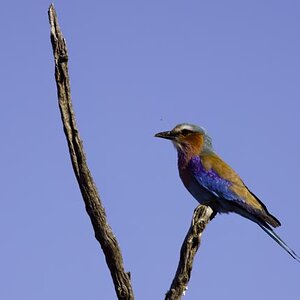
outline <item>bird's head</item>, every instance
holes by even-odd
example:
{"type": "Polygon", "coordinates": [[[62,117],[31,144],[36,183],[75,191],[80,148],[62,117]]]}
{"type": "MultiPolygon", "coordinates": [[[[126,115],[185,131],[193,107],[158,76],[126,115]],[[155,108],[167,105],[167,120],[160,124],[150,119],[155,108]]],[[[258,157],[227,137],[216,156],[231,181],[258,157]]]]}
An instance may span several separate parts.
{"type": "Polygon", "coordinates": [[[213,151],[212,143],[211,139],[204,128],[196,126],[191,124],[184,123],[176,126],[170,131],[160,132],[154,136],[157,137],[171,140],[178,151],[181,151],[185,153],[189,152],[194,155],[197,155],[206,151],[213,151]]]}

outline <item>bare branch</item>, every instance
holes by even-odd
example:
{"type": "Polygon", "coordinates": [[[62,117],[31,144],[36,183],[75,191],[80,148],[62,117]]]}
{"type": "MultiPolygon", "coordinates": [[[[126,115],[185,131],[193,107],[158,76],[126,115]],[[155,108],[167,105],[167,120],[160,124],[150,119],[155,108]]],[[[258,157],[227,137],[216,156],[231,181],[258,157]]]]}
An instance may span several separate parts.
{"type": "Polygon", "coordinates": [[[180,255],[180,259],[177,270],[169,291],[165,294],[165,300],[174,300],[181,299],[185,292],[189,281],[190,280],[193,263],[193,261],[200,244],[202,234],[206,226],[210,220],[213,214],[213,210],[208,206],[200,205],[195,209],[192,220],[191,225],[181,248],[180,255]]]}
{"type": "Polygon", "coordinates": [[[114,283],[115,289],[118,299],[123,299],[134,300],[133,291],[131,285],[129,273],[126,273],[123,266],[123,261],[120,249],[117,241],[109,225],[108,225],[104,208],[100,200],[94,181],[88,168],[82,144],[76,124],[75,117],[71,101],[70,84],[68,72],[68,54],[65,40],[61,32],[55,10],[52,3],[48,12],[51,31],[51,40],[55,63],[55,75],[57,87],[58,99],[61,116],[74,172],[78,182],[88,215],[94,228],[95,236],[102,248],[114,283]]]}

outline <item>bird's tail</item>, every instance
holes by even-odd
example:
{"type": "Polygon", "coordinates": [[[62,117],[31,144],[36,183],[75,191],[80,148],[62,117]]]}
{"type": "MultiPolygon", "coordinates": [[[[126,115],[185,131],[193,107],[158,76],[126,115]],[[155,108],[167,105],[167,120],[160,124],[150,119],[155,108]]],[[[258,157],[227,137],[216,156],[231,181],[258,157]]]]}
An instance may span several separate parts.
{"type": "MultiPolygon", "coordinates": [[[[231,211],[235,212],[248,219],[258,224],[272,239],[276,242],[291,256],[298,262],[300,262],[300,258],[282,239],[275,233],[271,227],[267,222],[267,220],[265,220],[260,216],[256,216],[245,209],[239,205],[233,204],[234,203],[228,201],[224,201],[222,206],[220,206],[216,208],[218,212],[226,212],[231,211]],[[224,208],[224,203],[228,205],[224,208]]],[[[272,216],[277,223],[276,226],[280,225],[280,223],[276,218],[272,216]]]]}
{"type": "Polygon", "coordinates": [[[271,238],[276,242],[297,261],[300,262],[300,257],[284,242],[272,229],[267,223],[259,221],[256,221],[256,222],[271,238]]]}

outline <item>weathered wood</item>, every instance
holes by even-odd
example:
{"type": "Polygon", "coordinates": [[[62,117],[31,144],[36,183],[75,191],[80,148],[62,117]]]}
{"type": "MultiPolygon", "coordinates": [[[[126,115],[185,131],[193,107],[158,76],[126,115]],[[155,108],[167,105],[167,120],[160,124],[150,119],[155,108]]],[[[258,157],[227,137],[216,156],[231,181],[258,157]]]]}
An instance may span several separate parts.
{"type": "Polygon", "coordinates": [[[202,234],[206,226],[210,220],[213,214],[213,210],[208,206],[200,205],[195,209],[192,220],[191,225],[181,248],[180,254],[180,258],[177,270],[169,291],[165,294],[165,300],[174,300],[181,299],[187,289],[188,283],[190,279],[193,265],[193,261],[200,244],[202,234]]]}
{"type": "Polygon", "coordinates": [[[55,76],[57,88],[58,100],[64,130],[68,145],[73,168],[76,178],[78,182],[88,215],[89,215],[96,237],[101,246],[112,277],[118,299],[123,299],[134,300],[133,291],[131,285],[129,273],[126,273],[123,266],[123,261],[120,248],[111,228],[107,222],[106,214],[87,164],[82,142],[77,128],[71,100],[70,83],[68,72],[68,53],[65,40],[61,32],[55,10],[52,3],[48,12],[51,31],[51,41],[53,50],[55,65],[55,76]]]}

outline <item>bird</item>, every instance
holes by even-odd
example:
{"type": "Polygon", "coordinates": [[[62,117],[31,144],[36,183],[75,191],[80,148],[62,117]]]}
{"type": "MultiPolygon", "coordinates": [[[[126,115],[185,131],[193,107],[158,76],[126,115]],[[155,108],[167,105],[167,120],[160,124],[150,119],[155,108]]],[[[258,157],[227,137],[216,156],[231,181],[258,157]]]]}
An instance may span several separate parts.
{"type": "Polygon", "coordinates": [[[277,235],[273,229],[281,225],[280,221],[270,213],[265,205],[245,184],[237,173],[225,162],[218,156],[213,147],[212,140],[206,130],[202,127],[187,123],[183,123],[175,126],[172,130],[156,133],[155,137],[171,140],[178,152],[178,165],[179,175],[185,187],[190,193],[200,204],[210,206],[213,211],[211,219],[218,213],[236,213],[254,222],[261,228],[290,255],[300,263],[300,257],[277,235]]]}

